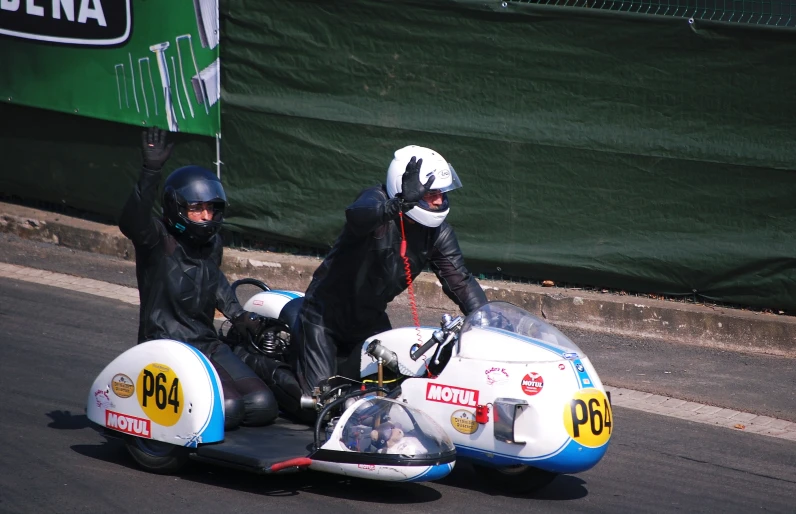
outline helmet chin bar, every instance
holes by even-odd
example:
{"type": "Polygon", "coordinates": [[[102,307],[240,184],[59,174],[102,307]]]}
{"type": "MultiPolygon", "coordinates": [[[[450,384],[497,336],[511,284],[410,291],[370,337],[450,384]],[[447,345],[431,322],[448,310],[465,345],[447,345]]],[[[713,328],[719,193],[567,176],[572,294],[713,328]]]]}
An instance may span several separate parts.
{"type": "Polygon", "coordinates": [[[416,206],[405,213],[409,218],[420,224],[430,228],[435,228],[441,225],[449,212],[449,209],[440,210],[434,211],[426,210],[416,206]]]}

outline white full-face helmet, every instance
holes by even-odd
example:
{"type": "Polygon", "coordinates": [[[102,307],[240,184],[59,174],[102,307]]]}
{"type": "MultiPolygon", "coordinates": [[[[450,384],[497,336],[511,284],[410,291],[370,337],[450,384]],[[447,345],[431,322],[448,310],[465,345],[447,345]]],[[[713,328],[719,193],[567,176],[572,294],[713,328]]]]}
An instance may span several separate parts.
{"type": "Polygon", "coordinates": [[[386,183],[388,196],[392,198],[402,191],[402,178],[412,157],[423,160],[419,175],[420,182],[425,184],[432,175],[436,177],[429,192],[438,192],[443,194],[443,202],[439,209],[434,210],[423,199],[405,214],[415,221],[427,227],[437,227],[442,224],[449,212],[447,192],[463,187],[452,165],[445,160],[440,154],[431,149],[414,145],[410,145],[396,151],[388,169],[386,183]]]}

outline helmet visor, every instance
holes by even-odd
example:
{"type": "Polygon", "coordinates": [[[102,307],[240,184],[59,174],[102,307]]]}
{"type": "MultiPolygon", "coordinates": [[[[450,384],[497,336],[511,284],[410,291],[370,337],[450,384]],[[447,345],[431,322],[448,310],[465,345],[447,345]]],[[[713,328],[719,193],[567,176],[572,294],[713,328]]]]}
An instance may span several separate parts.
{"type": "Polygon", "coordinates": [[[449,209],[449,203],[447,194],[435,189],[431,189],[418,203],[418,207],[430,212],[443,211],[449,209]],[[438,197],[436,196],[441,194],[442,202],[433,201],[429,202],[429,199],[438,197]]]}
{"type": "Polygon", "coordinates": [[[445,193],[462,187],[462,184],[452,164],[448,163],[449,168],[451,176],[451,183],[443,187],[436,188],[432,185],[433,190],[441,193],[445,193]]]}
{"type": "Polygon", "coordinates": [[[184,216],[189,220],[195,223],[202,223],[211,221],[215,222],[219,222],[223,220],[225,205],[223,202],[215,201],[217,202],[204,202],[190,203],[183,207],[182,208],[184,216]]]}

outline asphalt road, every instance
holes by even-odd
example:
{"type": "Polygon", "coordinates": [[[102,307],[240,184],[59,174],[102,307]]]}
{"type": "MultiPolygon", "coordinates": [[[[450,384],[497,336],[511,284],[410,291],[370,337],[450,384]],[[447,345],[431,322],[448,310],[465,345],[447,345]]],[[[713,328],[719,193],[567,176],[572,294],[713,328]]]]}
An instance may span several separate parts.
{"type": "Polygon", "coordinates": [[[328,512],[368,513],[475,512],[740,512],[757,511],[793,513],[796,494],[796,443],[618,408],[614,412],[615,431],[606,457],[593,470],[573,476],[561,476],[534,497],[500,496],[486,489],[468,465],[458,465],[452,474],[441,482],[393,486],[307,472],[283,477],[265,477],[198,464],[182,475],[163,477],[138,470],[118,443],[108,443],[88,425],[84,410],[92,380],[110,360],[135,342],[137,307],[81,293],[13,280],[0,281],[0,338],[3,342],[3,357],[0,361],[0,512],[126,512],[259,513],[267,511],[303,513],[328,512]]]}

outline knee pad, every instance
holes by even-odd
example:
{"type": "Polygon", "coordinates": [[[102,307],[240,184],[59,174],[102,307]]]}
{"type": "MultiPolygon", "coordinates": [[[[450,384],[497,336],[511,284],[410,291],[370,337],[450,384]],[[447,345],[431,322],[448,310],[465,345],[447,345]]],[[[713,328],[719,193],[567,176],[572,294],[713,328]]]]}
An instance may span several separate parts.
{"type": "Polygon", "coordinates": [[[229,397],[224,399],[225,412],[224,425],[224,430],[230,430],[236,428],[244,421],[245,413],[245,407],[244,400],[239,397],[229,397]]]}
{"type": "Polygon", "coordinates": [[[244,417],[242,423],[245,426],[262,426],[272,423],[277,417],[279,413],[279,408],[272,392],[268,388],[252,391],[243,395],[243,400],[245,411],[244,417]]]}

